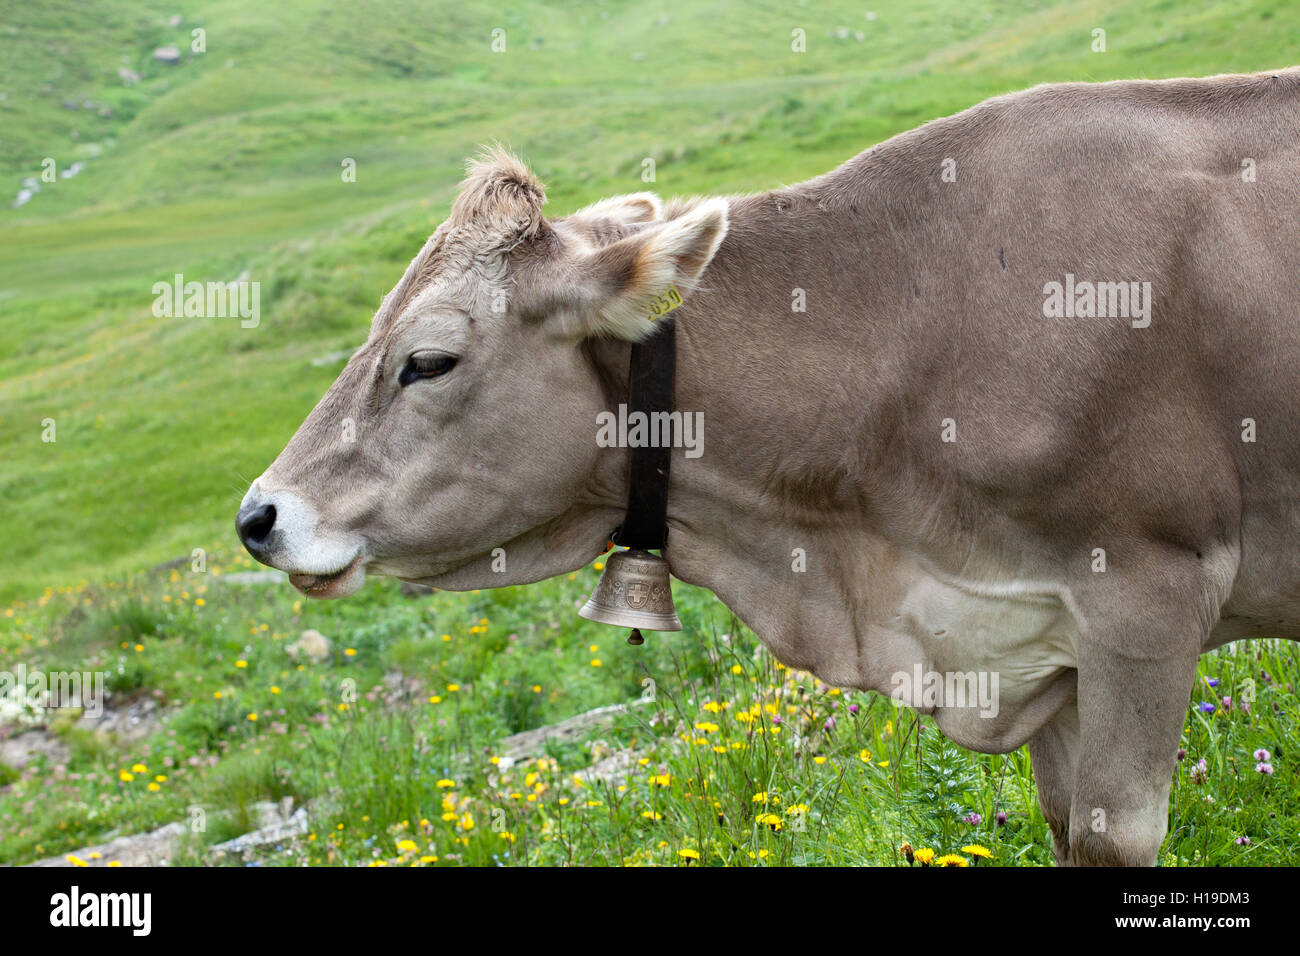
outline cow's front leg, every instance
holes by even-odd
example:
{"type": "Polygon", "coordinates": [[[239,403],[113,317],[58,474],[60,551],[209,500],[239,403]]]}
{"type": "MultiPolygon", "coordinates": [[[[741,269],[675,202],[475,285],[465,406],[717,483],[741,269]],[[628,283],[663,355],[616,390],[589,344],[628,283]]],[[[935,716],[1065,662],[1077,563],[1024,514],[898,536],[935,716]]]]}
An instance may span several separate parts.
{"type": "Polygon", "coordinates": [[[1054,718],[1043,726],[1027,743],[1040,806],[1051,831],[1055,858],[1059,866],[1069,863],[1069,840],[1072,804],[1079,756],[1079,731],[1077,705],[1072,697],[1054,718]]]}
{"type": "Polygon", "coordinates": [[[1167,830],[1168,798],[1178,743],[1196,670],[1197,654],[1184,633],[1178,637],[1179,650],[1161,657],[1139,656],[1126,649],[1097,643],[1081,651],[1078,687],[1079,755],[1070,814],[1068,863],[1075,865],[1154,865],[1167,830]]]}

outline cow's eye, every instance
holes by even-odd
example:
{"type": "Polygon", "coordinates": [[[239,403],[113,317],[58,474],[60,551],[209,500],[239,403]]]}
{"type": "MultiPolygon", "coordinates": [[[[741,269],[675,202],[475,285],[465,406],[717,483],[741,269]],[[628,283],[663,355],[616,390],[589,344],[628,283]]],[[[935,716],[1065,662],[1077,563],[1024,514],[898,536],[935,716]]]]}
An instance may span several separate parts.
{"type": "Polygon", "coordinates": [[[448,373],[456,364],[459,357],[444,353],[428,352],[414,354],[409,357],[399,376],[399,385],[404,387],[417,380],[437,377],[448,373]]]}

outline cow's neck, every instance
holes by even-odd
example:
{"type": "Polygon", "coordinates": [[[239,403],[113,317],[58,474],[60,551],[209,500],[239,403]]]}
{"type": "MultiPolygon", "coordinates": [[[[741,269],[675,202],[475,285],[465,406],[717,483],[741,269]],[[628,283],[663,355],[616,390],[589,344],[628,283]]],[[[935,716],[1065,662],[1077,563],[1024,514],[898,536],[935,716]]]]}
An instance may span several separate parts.
{"type": "MultiPolygon", "coordinates": [[[[892,444],[887,417],[878,413],[898,399],[883,370],[902,368],[901,344],[862,305],[872,294],[867,250],[820,248],[841,238],[829,232],[809,234],[808,210],[780,209],[769,196],[735,200],[729,235],[678,320],[676,407],[684,413],[703,412],[704,452],[696,459],[674,452],[669,503],[669,559],[675,576],[714,591],[785,663],[810,669],[826,680],[847,685],[882,687],[893,663],[867,652],[863,645],[879,610],[868,607],[868,566],[877,571],[897,559],[876,524],[881,506],[888,508],[891,476],[882,451],[892,444]],[[827,303],[832,295],[842,303],[835,312],[827,303]]],[[[888,290],[879,290],[875,300],[887,309],[888,290]]]]}

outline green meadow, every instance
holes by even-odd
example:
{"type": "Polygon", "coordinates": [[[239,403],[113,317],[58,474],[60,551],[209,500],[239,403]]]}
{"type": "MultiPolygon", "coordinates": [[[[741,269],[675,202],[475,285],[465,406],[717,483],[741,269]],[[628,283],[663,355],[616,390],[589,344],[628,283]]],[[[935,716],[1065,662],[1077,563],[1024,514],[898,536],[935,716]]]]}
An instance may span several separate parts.
{"type": "MultiPolygon", "coordinates": [[[[261,862],[295,864],[908,864],[902,843],[968,863],[1042,865],[1052,859],[1025,752],[993,757],[964,752],[887,698],[833,688],[779,666],[709,593],[676,586],[685,631],[630,648],[620,632],[576,618],[597,568],[525,588],[412,597],[381,580],[346,602],[305,603],[288,587],[231,583],[229,574],[253,569],[234,536],[233,514],[248,483],[273,459],[360,342],[378,302],[448,210],[467,157],[492,140],[520,151],[546,183],[554,216],[616,192],[744,192],[807,179],[886,137],[997,94],[1042,82],[1243,72],[1291,66],[1300,43],[1300,10],[1285,0],[1108,0],[1104,2],[653,3],[520,0],[507,7],[429,2],[56,0],[6,8],[0,31],[0,669],[108,671],[112,707],[153,700],[163,718],[143,740],[94,733],[66,712],[44,726],[60,746],[16,769],[0,765],[0,863],[23,863],[207,813],[180,859],[215,862],[207,847],[250,829],[253,804],[290,797],[310,807],[311,833],[257,851],[261,862]],[[155,317],[153,285],[179,274],[196,281],[258,281],[261,320],[155,317]],[[506,737],[618,702],[628,710],[586,732],[515,759],[500,751],[506,737]],[[333,642],[321,661],[286,651],[309,628],[333,642]],[[176,64],[152,58],[165,45],[180,51],[176,64]],[[40,188],[11,206],[29,178],[40,188]]],[[[1163,864],[1299,864],[1300,780],[1295,770],[1297,645],[1262,641],[1208,655],[1187,722],[1163,864]]]]}

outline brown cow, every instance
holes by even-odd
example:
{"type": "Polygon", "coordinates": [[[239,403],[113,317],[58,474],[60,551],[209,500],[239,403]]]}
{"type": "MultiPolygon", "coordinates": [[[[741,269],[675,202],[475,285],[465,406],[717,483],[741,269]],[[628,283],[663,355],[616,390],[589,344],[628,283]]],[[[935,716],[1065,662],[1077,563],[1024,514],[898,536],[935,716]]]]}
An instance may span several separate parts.
{"type": "Polygon", "coordinates": [[[562,220],[543,217],[543,187],[519,160],[497,151],[472,166],[461,196],[376,314],[368,340],[242,504],[237,525],[250,552],[315,597],[351,594],[371,572],[458,590],[530,582],[581,567],[599,553],[625,508],[627,450],[597,441],[598,422],[624,402],[630,342],[652,331],[644,305],[677,288],[677,409],[703,415],[708,442],[673,452],[666,555],[676,576],[714,591],[784,661],[837,685],[887,692],[929,714],[960,745],[1000,753],[1027,743],[1060,862],[1152,864],[1165,834],[1170,779],[1199,654],[1244,636],[1300,636],[1300,305],[1300,69],[1277,74],[1048,86],[994,99],[881,143],[813,181],[760,194],[669,203],[645,193],[604,201],[562,220]]]}

